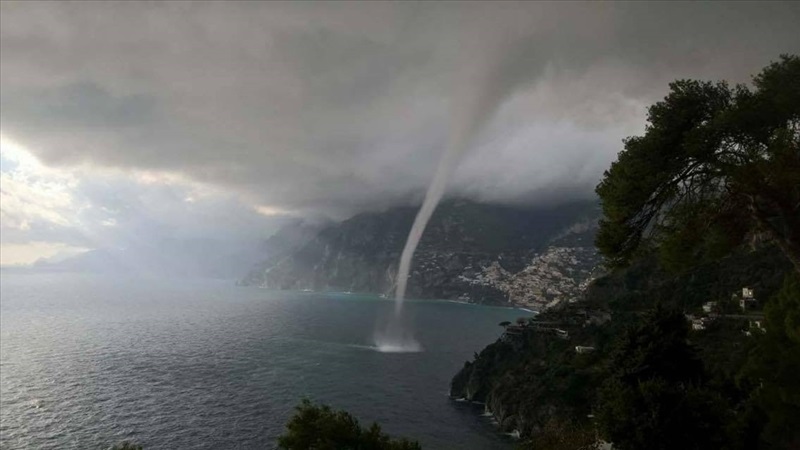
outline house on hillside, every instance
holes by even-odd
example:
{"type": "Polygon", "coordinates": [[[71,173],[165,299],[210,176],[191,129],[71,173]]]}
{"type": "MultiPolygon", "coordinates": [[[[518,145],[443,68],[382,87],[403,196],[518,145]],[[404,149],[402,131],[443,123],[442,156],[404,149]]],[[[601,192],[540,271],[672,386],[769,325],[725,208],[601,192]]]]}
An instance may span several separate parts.
{"type": "Polygon", "coordinates": [[[510,324],[505,326],[505,329],[503,333],[500,338],[501,341],[509,343],[518,343],[521,336],[524,336],[527,327],[516,325],[510,324]]]}
{"type": "Polygon", "coordinates": [[[707,317],[696,317],[693,315],[689,315],[685,315],[687,321],[691,323],[692,330],[697,331],[701,331],[706,330],[709,325],[718,318],[718,314],[712,314],[707,317]]]}
{"type": "Polygon", "coordinates": [[[595,351],[595,348],[590,346],[575,346],[575,349],[576,353],[581,354],[591,353],[595,351]]]}
{"type": "Polygon", "coordinates": [[[520,334],[524,333],[526,327],[517,325],[510,325],[505,328],[505,332],[508,334],[512,334],[512,335],[516,334],[520,334]]]}
{"type": "Polygon", "coordinates": [[[742,290],[741,298],[735,294],[733,296],[738,299],[739,306],[742,311],[747,311],[756,310],[758,307],[758,301],[755,299],[753,290],[749,288],[745,287],[742,290]]]}
{"type": "Polygon", "coordinates": [[[762,333],[760,334],[766,333],[766,329],[764,325],[762,320],[750,320],[749,323],[749,327],[747,330],[743,330],[743,334],[747,336],[751,336],[755,333],[762,333]]]}

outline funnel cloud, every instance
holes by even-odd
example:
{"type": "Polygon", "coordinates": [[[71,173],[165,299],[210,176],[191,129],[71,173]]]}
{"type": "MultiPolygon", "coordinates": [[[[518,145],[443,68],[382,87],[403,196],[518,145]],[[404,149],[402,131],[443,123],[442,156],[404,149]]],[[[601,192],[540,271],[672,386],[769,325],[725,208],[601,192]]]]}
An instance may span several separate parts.
{"type": "MultiPolygon", "coordinates": [[[[491,46],[484,46],[484,56],[483,60],[468,67],[466,76],[456,82],[457,89],[451,102],[450,135],[420,209],[414,221],[400,258],[395,296],[396,302],[396,313],[400,314],[405,296],[408,277],[414,253],[424,232],[426,226],[437,206],[444,194],[448,181],[460,158],[485,123],[497,109],[503,100],[515,88],[514,69],[518,69],[519,63],[515,50],[521,48],[525,41],[507,45],[496,39],[491,46]]],[[[466,54],[465,49],[459,53],[466,54]]]]}

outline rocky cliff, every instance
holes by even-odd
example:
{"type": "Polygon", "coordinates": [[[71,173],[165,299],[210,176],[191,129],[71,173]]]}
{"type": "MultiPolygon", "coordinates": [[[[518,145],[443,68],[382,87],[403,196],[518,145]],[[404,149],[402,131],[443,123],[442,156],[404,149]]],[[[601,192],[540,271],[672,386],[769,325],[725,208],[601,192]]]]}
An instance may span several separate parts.
{"type": "MultiPolygon", "coordinates": [[[[454,200],[441,204],[427,228],[416,253],[409,281],[408,296],[414,298],[454,299],[478,303],[523,305],[537,308],[557,300],[574,297],[589,279],[598,259],[592,244],[598,209],[593,201],[547,207],[527,208],[454,200]]],[[[393,294],[398,259],[417,209],[406,207],[358,215],[343,222],[323,227],[301,244],[271,254],[249,272],[241,282],[273,289],[301,290],[305,289],[379,293],[389,295],[393,294]]]]}

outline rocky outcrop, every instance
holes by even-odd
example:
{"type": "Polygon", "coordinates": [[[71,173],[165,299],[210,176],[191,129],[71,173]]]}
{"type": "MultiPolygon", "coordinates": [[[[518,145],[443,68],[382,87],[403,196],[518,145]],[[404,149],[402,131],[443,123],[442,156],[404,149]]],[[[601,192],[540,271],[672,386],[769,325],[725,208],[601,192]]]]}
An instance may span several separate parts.
{"type": "MultiPolygon", "coordinates": [[[[592,242],[598,210],[593,201],[543,208],[528,208],[482,204],[459,200],[442,203],[426,229],[415,256],[407,291],[409,297],[447,299],[490,304],[509,304],[539,307],[555,300],[576,295],[582,283],[591,277],[591,270],[598,261],[592,242]]],[[[306,289],[377,293],[391,295],[396,285],[395,275],[400,254],[417,209],[406,207],[375,213],[361,214],[341,223],[321,228],[315,236],[296,248],[271,255],[255,267],[242,281],[246,284],[275,289],[301,290],[306,289]]]]}
{"type": "MultiPolygon", "coordinates": [[[[514,327],[515,333],[507,332],[499,339],[476,355],[474,360],[465,363],[463,368],[456,374],[451,383],[450,397],[484,405],[485,411],[493,416],[502,431],[508,433],[518,433],[525,438],[537,432],[552,417],[586,413],[571,401],[573,384],[587,376],[571,364],[574,357],[573,344],[554,333],[547,327],[536,327],[530,324],[520,327],[514,327]]],[[[580,326],[565,325],[570,333],[580,333],[580,326]]],[[[547,321],[559,320],[560,314],[550,316],[547,321]]]]}

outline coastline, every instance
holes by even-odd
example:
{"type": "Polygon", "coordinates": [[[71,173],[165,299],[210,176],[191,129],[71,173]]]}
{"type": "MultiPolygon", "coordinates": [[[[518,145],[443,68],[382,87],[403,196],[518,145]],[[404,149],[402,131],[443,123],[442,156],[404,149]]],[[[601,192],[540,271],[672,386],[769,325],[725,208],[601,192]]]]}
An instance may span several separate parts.
{"type": "MultiPolygon", "coordinates": [[[[394,302],[394,298],[388,295],[365,292],[339,291],[311,290],[312,289],[293,290],[273,289],[260,286],[237,284],[238,287],[255,288],[276,293],[282,292],[294,295],[330,295],[338,297],[364,297],[379,301],[394,302]]],[[[413,303],[452,303],[464,305],[493,308],[508,309],[524,311],[528,313],[537,314],[541,312],[530,308],[529,306],[514,306],[478,303],[454,299],[425,299],[407,298],[402,301],[413,303]]]]}

